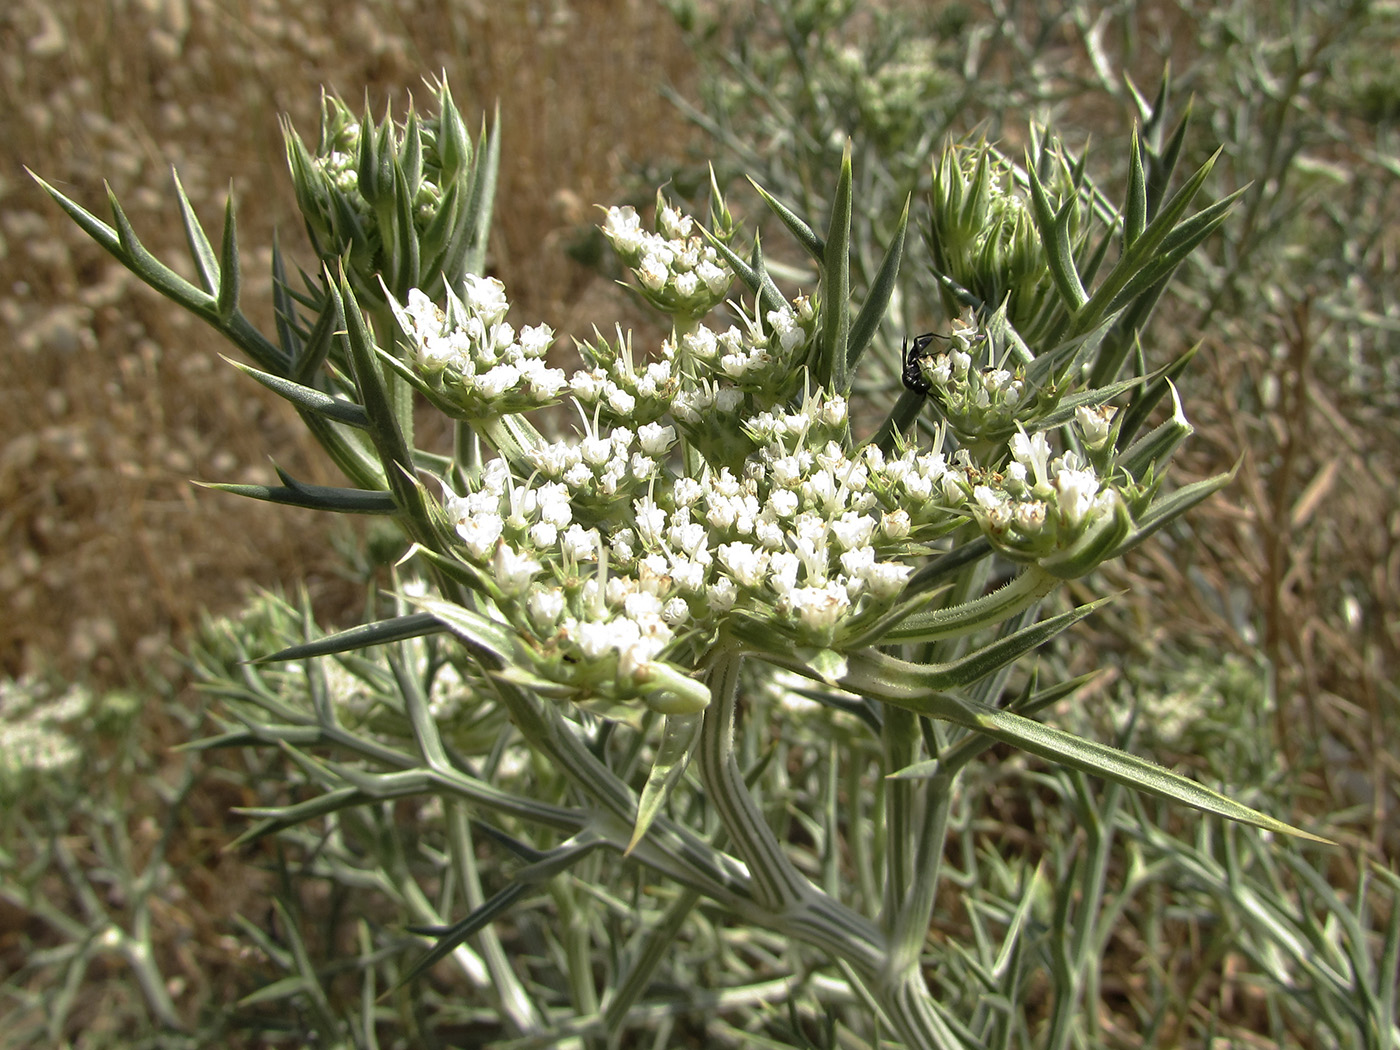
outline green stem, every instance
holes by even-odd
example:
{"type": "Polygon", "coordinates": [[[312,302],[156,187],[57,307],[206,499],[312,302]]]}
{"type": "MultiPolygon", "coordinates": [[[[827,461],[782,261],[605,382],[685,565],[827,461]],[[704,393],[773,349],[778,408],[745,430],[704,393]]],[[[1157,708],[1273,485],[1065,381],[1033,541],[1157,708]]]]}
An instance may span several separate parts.
{"type": "MultiPolygon", "coordinates": [[[[913,853],[915,848],[913,822],[920,784],[912,779],[884,780],[887,814],[887,838],[885,872],[884,921],[882,925],[888,935],[899,936],[897,922],[913,876],[913,853]]],[[[919,749],[918,715],[901,708],[887,707],[882,732],[884,773],[891,773],[915,764],[919,749]]]]}
{"type": "MultiPolygon", "coordinates": [[[[527,992],[512,967],[493,925],[488,924],[475,935],[491,980],[491,987],[498,998],[500,1010],[523,1035],[540,1030],[541,1018],[527,992]]],[[[466,807],[460,799],[443,799],[453,870],[467,906],[472,912],[478,909],[487,901],[481,886],[466,807]]]]}
{"type": "Polygon", "coordinates": [[[712,700],[704,715],[698,754],[703,782],[722,823],[749,868],[757,903],[778,913],[801,904],[816,891],[793,866],[744,783],[734,752],[735,709],[742,655],[737,649],[721,646],[716,651],[708,676],[712,700]]]}

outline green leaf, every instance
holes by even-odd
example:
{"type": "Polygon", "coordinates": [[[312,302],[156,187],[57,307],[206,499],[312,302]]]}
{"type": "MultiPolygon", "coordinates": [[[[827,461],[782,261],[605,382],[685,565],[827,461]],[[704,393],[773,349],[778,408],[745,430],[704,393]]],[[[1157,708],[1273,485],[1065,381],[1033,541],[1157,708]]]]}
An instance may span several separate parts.
{"type": "Polygon", "coordinates": [[[1123,215],[1123,244],[1128,248],[1141,235],[1147,224],[1148,210],[1146,178],[1143,167],[1143,146],[1135,127],[1131,138],[1129,179],[1123,215]]]}
{"type": "Polygon", "coordinates": [[[1069,233],[1069,227],[1074,201],[1068,200],[1058,213],[1054,211],[1035,167],[1034,159],[1027,156],[1026,169],[1032,201],[1032,208],[1037,228],[1046,251],[1047,261],[1052,277],[1061,296],[1072,309],[1077,310],[1090,300],[1082,284],[1074,259],[1069,233]]]}
{"type": "Polygon", "coordinates": [[[584,831],[551,850],[539,861],[517,872],[511,883],[459,922],[445,928],[415,928],[413,932],[438,936],[437,944],[412,964],[392,991],[401,988],[426,972],[474,934],[505,913],[520,899],[537,885],[567,869],[604,844],[604,840],[590,831],[584,831]]]}
{"type": "Polygon", "coordinates": [[[783,295],[766,271],[762,263],[761,240],[755,236],[752,257],[754,261],[751,265],[709,231],[701,228],[702,233],[707,241],[724,259],[728,265],[757,298],[762,312],[781,309],[785,302],[783,295]]]}
{"type": "Polygon", "coordinates": [[[357,390],[369,424],[367,429],[384,468],[385,477],[397,504],[406,516],[409,529],[415,539],[423,540],[431,534],[427,513],[418,489],[412,483],[414,465],[401,427],[387,379],[380,366],[374,342],[343,270],[338,281],[332,280],[327,284],[334,311],[343,331],[357,390]]]}
{"type": "Polygon", "coordinates": [[[317,485],[300,482],[278,467],[274,467],[284,485],[278,488],[258,485],[194,482],[200,487],[290,506],[343,513],[389,515],[395,514],[399,511],[392,494],[383,490],[369,490],[317,485]]]}
{"type": "Polygon", "coordinates": [[[225,849],[232,850],[267,836],[340,810],[365,804],[373,800],[371,796],[355,787],[347,787],[325,792],[303,802],[282,807],[256,808],[235,807],[235,812],[248,816],[265,818],[235,838],[225,849]]]}
{"type": "Polygon", "coordinates": [[[841,173],[833,200],[822,270],[822,320],[816,360],[812,364],[813,377],[822,386],[844,394],[849,388],[847,358],[850,327],[850,246],[852,207],[852,169],[851,146],[848,141],[843,155],[841,173]]]}
{"type": "Polygon", "coordinates": [[[906,196],[906,201],[894,234],[868,291],[866,299],[851,327],[846,362],[847,372],[853,371],[886,313],[896,285],[904,247],[910,210],[910,199],[906,196]]]}
{"type": "MultiPolygon", "coordinates": [[[[1218,150],[1193,175],[1163,207],[1137,239],[1124,252],[1103,282],[1076,315],[1068,336],[1073,337],[1094,328],[1117,307],[1109,305],[1118,303],[1120,294],[1127,285],[1149,268],[1159,276],[1175,268],[1180,258],[1163,267],[1158,264],[1158,253],[1167,237],[1175,230],[1193,200],[1202,187],[1219,155],[1218,150]]],[[[1194,248],[1209,232],[1207,228],[1190,246],[1194,248]]],[[[1241,190],[1224,200],[1233,202],[1241,190]]]]}
{"type": "Polygon", "coordinates": [[[241,276],[237,242],[235,208],[233,191],[231,185],[226,204],[217,299],[215,303],[215,311],[220,322],[225,325],[230,323],[238,310],[241,276]]]}
{"type": "Polygon", "coordinates": [[[927,642],[956,637],[993,626],[1017,614],[1045,597],[1059,585],[1059,580],[1033,566],[1029,566],[1007,584],[980,598],[951,607],[916,613],[886,632],[880,641],[887,644],[917,642],[927,642]]]}
{"type": "Polygon", "coordinates": [[[812,257],[819,267],[823,265],[825,260],[825,241],[804,221],[750,178],[750,182],[763,200],[788,229],[804,250],[812,257]]]}
{"type": "Polygon", "coordinates": [[[1167,524],[1171,522],[1232,482],[1241,464],[1237,464],[1228,472],[1187,485],[1154,502],[1147,511],[1135,520],[1133,530],[1107,557],[1112,558],[1119,557],[1167,524]]]}
{"type": "Polygon", "coordinates": [[[336,398],[315,389],[224,357],[225,361],[304,411],[315,413],[343,424],[363,430],[368,428],[368,421],[363,407],[343,398],[336,398]]]}
{"type": "Polygon", "coordinates": [[[456,604],[436,599],[416,598],[413,603],[438,620],[461,639],[494,655],[505,665],[513,664],[512,656],[516,655],[519,642],[513,630],[483,615],[456,604]]]}
{"type": "Polygon", "coordinates": [[[371,646],[431,635],[444,633],[449,625],[435,612],[418,612],[363,625],[284,649],[272,654],[254,659],[255,664],[289,661],[360,650],[371,646]]]}
{"type": "Polygon", "coordinates": [[[682,775],[699,732],[703,718],[701,714],[662,716],[662,739],[639,799],[637,816],[632,835],[624,853],[629,854],[642,839],[682,775]]]}
{"type": "MultiPolygon", "coordinates": [[[[973,701],[944,695],[924,704],[904,706],[929,708],[924,713],[949,720],[1053,762],[1105,778],[1138,790],[1209,813],[1278,833],[1329,844],[1333,841],[1310,833],[1255,810],[1150,761],[1009,712],[973,701]]],[[[894,776],[916,775],[902,771],[894,776]]]]}
{"type": "Polygon", "coordinates": [[[189,250],[205,292],[213,296],[220,284],[220,266],[211,244],[198,219],[176,172],[172,168],[172,177],[175,183],[176,195],[189,250]]]}

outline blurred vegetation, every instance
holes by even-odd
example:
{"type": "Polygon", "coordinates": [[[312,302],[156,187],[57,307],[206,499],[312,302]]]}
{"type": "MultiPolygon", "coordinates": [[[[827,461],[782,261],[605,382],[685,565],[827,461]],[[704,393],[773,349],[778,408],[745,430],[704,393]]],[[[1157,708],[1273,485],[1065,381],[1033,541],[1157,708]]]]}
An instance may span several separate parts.
{"type": "MultiPolygon", "coordinates": [[[[1394,871],[1400,852],[1400,652],[1400,366],[1396,290],[1400,14],[1384,3],[1294,4],[1266,0],[784,5],[809,20],[796,37],[763,6],[669,2],[689,36],[657,4],[636,0],[428,5],[390,0],[349,7],[270,0],[117,0],[100,11],[74,0],[13,0],[0,14],[0,313],[11,339],[0,355],[0,668],[90,686],[113,715],[80,741],[94,756],[82,777],[8,805],[0,845],[0,977],[5,979],[1,1045],[294,1045],[264,1004],[232,1021],[235,1000],[287,971],[289,925],[266,904],[278,887],[327,950],[354,951],[354,916],[384,897],[328,879],[289,889],[287,857],[315,854],[314,841],[219,853],[246,825],[231,807],[271,803],[287,771],[274,758],[170,758],[165,748],[192,735],[203,708],[177,687],[185,674],[170,647],[188,645],[203,613],[240,610],[256,585],[306,583],[322,625],[359,614],[365,537],[331,534],[318,518],[190,489],[189,479],[265,482],[262,448],[299,449],[280,465],[311,481],[333,481],[284,406],[222,365],[213,336],[145,290],[41,197],[24,165],[98,212],[107,179],[158,256],[181,257],[184,239],[169,205],[173,165],[202,216],[215,217],[233,186],[249,275],[264,275],[274,231],[295,256],[304,242],[282,161],[277,115],[311,133],[321,84],[399,111],[427,74],[445,72],[464,111],[487,120],[498,99],[505,144],[491,261],[524,316],[579,335],[626,315],[627,300],[594,269],[593,202],[622,203],[657,171],[695,185],[694,157],[715,155],[721,174],[745,171],[811,215],[847,135],[856,138],[867,228],[891,224],[946,135],[984,134],[1017,160],[1027,119],[1050,121],[1067,141],[1120,140],[1139,111],[1126,78],[1148,93],[1169,59],[1179,97],[1193,96],[1195,152],[1224,143],[1213,191],[1251,188],[1182,296],[1161,306],[1176,343],[1151,349],[1164,359],[1202,342],[1186,398],[1199,435],[1184,453],[1186,481],[1242,463],[1237,484],[1113,577],[1126,595],[1095,619],[1092,641],[1062,655],[1069,671],[1111,658],[1121,669],[1082,716],[1216,782],[1260,784],[1260,800],[1312,815],[1351,848],[1334,854],[1274,852],[1234,829],[1221,835],[1065,776],[1009,762],[969,789],[956,877],[970,889],[936,933],[964,942],[1032,885],[1032,924],[1054,919],[1045,882],[1088,886],[1099,869],[1114,887],[1095,926],[1105,1045],[1391,1045],[1326,1010],[1386,984],[1382,941],[1395,893],[1361,893],[1369,864],[1394,871]],[[187,1043],[156,1035],[171,1011],[191,1032],[187,1043]],[[144,942],[165,998],[140,984],[144,942]],[[1110,835],[1085,846],[1083,829],[1107,820],[1110,835]]],[[[888,341],[942,322],[935,301],[906,297],[883,333],[888,341]]],[[[271,320],[269,288],[245,289],[248,312],[271,320]]],[[[682,1026],[673,1045],[704,1045],[682,1026]]],[[[455,1039],[472,1046],[469,1015],[455,1039]]]]}

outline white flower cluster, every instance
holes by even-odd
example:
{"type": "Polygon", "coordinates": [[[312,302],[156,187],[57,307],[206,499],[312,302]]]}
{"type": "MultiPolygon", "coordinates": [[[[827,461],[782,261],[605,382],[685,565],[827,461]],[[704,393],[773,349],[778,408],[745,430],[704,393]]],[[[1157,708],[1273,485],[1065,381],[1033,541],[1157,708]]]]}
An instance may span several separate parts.
{"type": "Polygon", "coordinates": [[[801,365],[815,336],[816,319],[813,304],[805,295],[752,319],[740,312],[744,323],[718,332],[703,324],[663,343],[659,359],[639,365],[634,359],[630,339],[619,332],[615,343],[597,339],[580,347],[589,367],[574,373],[570,380],[570,392],[590,413],[615,424],[637,425],[658,420],[668,412],[709,458],[738,463],[752,449],[740,441],[735,455],[731,447],[739,437],[745,413],[760,411],[790,399],[798,390],[803,373],[801,365]]]}
{"type": "Polygon", "coordinates": [[[695,636],[707,638],[732,618],[758,619],[785,632],[798,644],[832,645],[895,601],[913,569],[904,561],[916,545],[964,521],[968,477],[937,453],[912,450],[888,460],[873,446],[851,455],[844,450],[846,403],[839,397],[814,395],[795,413],[763,413],[749,421],[750,433],[763,443],[739,474],[703,463],[695,476],[676,475],[665,457],[677,437],[674,428],[654,423],[546,446],[531,455],[532,476],[521,480],[500,459],[488,462],[470,493],[445,495],[445,509],[470,559],[493,584],[503,609],[540,655],[540,672],[558,683],[597,692],[611,686],[615,700],[644,685],[653,666],[695,636]]]}
{"type": "Polygon", "coordinates": [[[665,352],[681,361],[687,374],[701,381],[712,380],[760,395],[770,406],[788,398],[800,373],[799,368],[815,335],[815,309],[808,296],[800,296],[791,303],[762,313],[756,308],[753,318],[741,313],[745,328],[732,325],[719,333],[701,324],[681,337],[679,348],[668,342],[665,352]]]}
{"type": "Polygon", "coordinates": [[[410,291],[405,306],[392,306],[402,329],[409,340],[413,363],[445,400],[466,419],[489,418],[539,407],[553,402],[568,383],[563,370],[547,367],[543,359],[555,337],[548,325],[528,326],[517,331],[505,318],[509,305],[501,281],[468,274],[463,284],[461,298],[449,288],[447,310],[442,310],[417,288],[410,291]]]}
{"type": "Polygon", "coordinates": [[[1023,374],[997,365],[975,368],[973,353],[984,340],[973,329],[954,330],[948,351],[924,357],[919,362],[921,373],[942,412],[961,439],[969,440],[1004,431],[1014,426],[1019,413],[1025,410],[1029,392],[1023,374]]]}
{"type": "Polygon", "coordinates": [[[659,198],[655,230],[646,230],[636,210],[630,206],[609,208],[602,230],[624,263],[634,271],[644,296],[657,308],[671,315],[690,318],[702,317],[723,301],[732,280],[732,274],[715,249],[705,241],[696,228],[693,219],[659,198]]]}
{"type": "Polygon", "coordinates": [[[634,362],[630,334],[624,334],[619,328],[615,346],[600,338],[579,347],[589,367],[574,373],[570,380],[570,390],[574,397],[589,410],[597,410],[603,418],[616,422],[626,421],[634,425],[655,421],[668,411],[679,387],[674,360],[668,343],[661,358],[639,366],[634,362]]]}
{"type": "Polygon", "coordinates": [[[1112,517],[1123,509],[1121,496],[1114,488],[1104,485],[1099,475],[1072,450],[1055,457],[1043,431],[1030,435],[1020,430],[1010,440],[1011,459],[1001,474],[973,487],[974,513],[989,536],[1005,551],[1027,558],[1042,558],[1067,548],[1101,520],[1112,517]]]}
{"type": "Polygon", "coordinates": [[[42,775],[69,767],[81,758],[81,748],[65,727],[91,711],[94,698],[89,691],[76,685],[57,696],[47,696],[44,687],[32,679],[0,679],[0,794],[20,785],[27,775],[42,775]]]}

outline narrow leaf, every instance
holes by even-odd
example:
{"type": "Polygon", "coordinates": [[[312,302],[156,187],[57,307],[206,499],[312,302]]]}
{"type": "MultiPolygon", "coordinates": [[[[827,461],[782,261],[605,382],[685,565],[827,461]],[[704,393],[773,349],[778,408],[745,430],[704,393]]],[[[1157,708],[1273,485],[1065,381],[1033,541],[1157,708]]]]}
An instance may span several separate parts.
{"type": "Polygon", "coordinates": [[[359,650],[371,646],[431,635],[445,633],[446,624],[441,617],[430,612],[419,612],[363,625],[284,649],[272,654],[254,659],[255,664],[292,661],[359,650]]]}
{"type": "Polygon", "coordinates": [[[1127,248],[1138,238],[1146,227],[1148,210],[1146,178],[1142,163],[1143,147],[1136,127],[1131,137],[1129,178],[1123,217],[1123,243],[1127,248]]]}
{"type": "Polygon", "coordinates": [[[363,407],[349,400],[333,397],[313,388],[260,370],[225,357],[228,363],[304,411],[312,412],[343,424],[362,430],[368,428],[368,421],[363,407]]]}
{"type": "Polygon", "coordinates": [[[803,220],[760,186],[751,177],[750,182],[763,200],[788,229],[801,246],[814,260],[819,267],[825,263],[825,241],[803,220]]]}
{"type": "Polygon", "coordinates": [[[704,716],[697,714],[663,716],[662,739],[639,799],[637,816],[632,835],[624,853],[628,855],[643,838],[684,771],[704,716]]]}
{"type": "Polygon", "coordinates": [[[211,244],[198,219],[176,171],[172,168],[172,177],[175,184],[177,200],[189,249],[204,291],[212,295],[218,289],[220,282],[220,266],[211,244]]]}
{"type": "Polygon", "coordinates": [[[871,341],[887,310],[896,285],[904,247],[910,210],[910,199],[907,197],[894,235],[871,285],[865,301],[851,327],[847,352],[847,372],[853,371],[857,363],[871,341]]]}
{"type": "Polygon", "coordinates": [[[1107,557],[1112,558],[1118,557],[1130,550],[1164,526],[1182,515],[1232,482],[1239,467],[1239,462],[1228,472],[1190,484],[1154,502],[1145,513],[1137,518],[1132,531],[1107,557]]]}
{"type": "Polygon", "coordinates": [[[1150,761],[1009,712],[960,698],[952,705],[943,704],[940,716],[1019,748],[1037,756],[1175,802],[1183,803],[1196,809],[1278,833],[1329,844],[1331,840],[1306,832],[1251,808],[1150,761]]]}
{"type": "Polygon", "coordinates": [[[391,493],[381,490],[368,490],[315,485],[299,482],[278,470],[287,484],[279,487],[245,484],[195,482],[199,487],[242,496],[276,504],[337,513],[391,515],[398,513],[398,508],[391,493]]]}
{"type": "Polygon", "coordinates": [[[1032,158],[1027,157],[1026,169],[1032,202],[1032,210],[1036,225],[1046,252],[1051,275],[1061,296],[1072,309],[1078,310],[1090,299],[1083,286],[1075,264],[1068,234],[1069,211],[1063,210],[1057,215],[1047,195],[1032,158]]]}
{"type": "Polygon", "coordinates": [[[223,236],[221,247],[219,280],[215,311],[220,321],[227,326],[238,310],[241,278],[237,239],[234,195],[231,186],[226,203],[223,236]]]}
{"type": "Polygon", "coordinates": [[[812,364],[814,378],[820,384],[843,394],[850,388],[847,368],[847,351],[850,328],[850,246],[852,207],[852,169],[851,146],[848,141],[843,155],[841,173],[833,200],[822,269],[822,321],[816,360],[812,364]]]}

